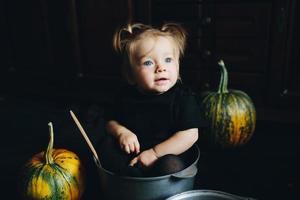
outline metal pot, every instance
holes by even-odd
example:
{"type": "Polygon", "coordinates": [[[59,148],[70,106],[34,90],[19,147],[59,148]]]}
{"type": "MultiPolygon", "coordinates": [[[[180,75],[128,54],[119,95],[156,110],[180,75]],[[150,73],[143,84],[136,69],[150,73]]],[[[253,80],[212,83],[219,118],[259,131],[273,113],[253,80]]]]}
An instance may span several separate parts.
{"type": "Polygon", "coordinates": [[[171,196],[185,191],[192,190],[194,186],[195,177],[197,173],[197,164],[200,156],[200,152],[198,147],[195,144],[191,149],[194,158],[192,164],[183,170],[173,174],[161,176],[153,177],[126,177],[117,175],[101,167],[97,161],[95,160],[100,178],[100,184],[101,190],[106,199],[114,199],[147,200],[156,200],[165,199],[171,196]]]}
{"type": "Polygon", "coordinates": [[[166,199],[167,200],[255,200],[255,199],[248,197],[243,197],[220,191],[210,190],[193,190],[189,191],[183,192],[182,193],[172,196],[166,199]]]}

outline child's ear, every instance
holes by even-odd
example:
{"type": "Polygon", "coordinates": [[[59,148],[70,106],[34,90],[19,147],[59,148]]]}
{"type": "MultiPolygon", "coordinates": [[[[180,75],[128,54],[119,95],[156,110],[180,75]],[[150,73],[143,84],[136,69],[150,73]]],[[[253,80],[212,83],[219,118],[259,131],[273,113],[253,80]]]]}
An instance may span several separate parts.
{"type": "Polygon", "coordinates": [[[182,83],[182,80],[180,75],[179,74],[177,81],[177,83],[182,83]]]}

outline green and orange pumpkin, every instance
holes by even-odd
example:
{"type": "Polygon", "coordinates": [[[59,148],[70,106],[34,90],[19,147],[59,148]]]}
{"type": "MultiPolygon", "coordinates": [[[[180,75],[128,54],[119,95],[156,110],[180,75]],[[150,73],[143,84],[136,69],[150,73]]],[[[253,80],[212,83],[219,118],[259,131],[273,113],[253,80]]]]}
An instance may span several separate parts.
{"type": "Polygon", "coordinates": [[[223,61],[222,60],[217,63],[221,66],[221,76],[219,86],[217,91],[207,91],[202,93],[200,102],[204,113],[204,118],[209,122],[209,127],[204,131],[204,135],[209,144],[219,147],[226,148],[241,146],[248,143],[254,132],[256,124],[256,112],[255,107],[252,100],[245,92],[238,90],[228,89],[228,75],[227,70],[223,61]]]}
{"type": "Polygon", "coordinates": [[[48,124],[50,128],[50,140],[46,151],[41,152],[35,155],[31,159],[30,158],[22,169],[22,182],[21,187],[24,199],[37,200],[79,200],[83,193],[85,186],[85,171],[78,156],[74,152],[64,149],[53,149],[54,136],[52,123],[51,122],[48,124]]]}

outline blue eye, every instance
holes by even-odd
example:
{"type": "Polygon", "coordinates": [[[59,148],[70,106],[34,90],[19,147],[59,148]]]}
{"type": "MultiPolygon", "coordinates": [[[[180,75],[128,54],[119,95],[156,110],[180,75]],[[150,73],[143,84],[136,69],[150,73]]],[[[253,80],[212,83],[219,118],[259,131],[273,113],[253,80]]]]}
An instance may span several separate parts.
{"type": "Polygon", "coordinates": [[[168,63],[172,62],[172,58],[168,57],[169,58],[165,58],[165,62],[168,63]]]}
{"type": "Polygon", "coordinates": [[[145,66],[150,66],[154,63],[151,61],[146,61],[142,64],[145,66]]]}

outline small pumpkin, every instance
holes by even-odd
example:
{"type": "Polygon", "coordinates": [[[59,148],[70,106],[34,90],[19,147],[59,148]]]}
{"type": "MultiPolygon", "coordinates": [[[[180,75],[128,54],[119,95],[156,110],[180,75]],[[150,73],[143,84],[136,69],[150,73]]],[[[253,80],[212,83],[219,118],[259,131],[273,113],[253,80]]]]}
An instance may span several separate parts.
{"type": "Polygon", "coordinates": [[[50,140],[46,151],[41,152],[36,154],[30,159],[27,162],[22,170],[22,192],[25,199],[36,200],[79,200],[83,193],[85,186],[85,171],[78,156],[74,152],[64,149],[53,149],[54,138],[52,122],[49,123],[50,135],[50,140]]]}
{"type": "Polygon", "coordinates": [[[245,144],[249,141],[253,134],[255,129],[256,123],[256,112],[255,107],[251,99],[245,92],[238,90],[227,89],[228,81],[228,74],[224,63],[221,59],[218,63],[221,67],[221,76],[218,91],[215,92],[211,91],[207,91],[202,93],[200,102],[204,113],[204,118],[209,122],[209,126],[204,133],[204,136],[206,136],[206,141],[214,146],[223,147],[234,147],[241,146],[245,144]]]}

